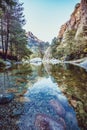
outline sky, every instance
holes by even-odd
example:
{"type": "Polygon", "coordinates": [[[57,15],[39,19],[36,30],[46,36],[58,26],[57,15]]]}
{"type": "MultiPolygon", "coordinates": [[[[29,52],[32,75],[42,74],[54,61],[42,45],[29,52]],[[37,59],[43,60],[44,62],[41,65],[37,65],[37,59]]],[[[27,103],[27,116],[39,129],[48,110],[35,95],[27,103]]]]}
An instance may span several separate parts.
{"type": "Polygon", "coordinates": [[[19,0],[19,1],[24,3],[23,8],[24,6],[24,11],[26,22],[26,26],[25,24],[24,28],[27,32],[30,31],[41,40],[51,42],[53,38],[57,36],[60,28],[62,24],[63,24],[69,20],[70,16],[73,11],[76,4],[80,2],[80,0],[19,0]]]}

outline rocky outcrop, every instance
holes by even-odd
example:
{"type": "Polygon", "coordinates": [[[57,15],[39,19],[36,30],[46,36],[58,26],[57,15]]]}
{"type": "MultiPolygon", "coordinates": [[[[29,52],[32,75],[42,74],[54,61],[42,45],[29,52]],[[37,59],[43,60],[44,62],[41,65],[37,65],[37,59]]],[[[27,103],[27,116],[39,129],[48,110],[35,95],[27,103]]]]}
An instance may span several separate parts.
{"type": "Polygon", "coordinates": [[[42,43],[44,43],[44,41],[42,41],[36,37],[33,33],[29,31],[26,35],[28,38],[28,42],[29,42],[36,45],[42,43]]]}
{"type": "Polygon", "coordinates": [[[87,38],[87,0],[81,0],[80,9],[80,18],[81,16],[79,27],[77,29],[76,35],[75,39],[77,39],[80,34],[83,34],[84,37],[87,38]]]}
{"type": "Polygon", "coordinates": [[[86,57],[87,57],[87,0],[81,0],[81,3],[76,4],[75,8],[73,12],[70,17],[70,18],[66,23],[61,26],[58,36],[57,35],[58,42],[56,43],[53,41],[51,48],[52,56],[55,58],[66,61],[67,60],[73,60],[80,59],[86,57]]]}
{"type": "Polygon", "coordinates": [[[81,17],[81,6],[79,2],[77,5],[76,3],[75,9],[71,15],[70,20],[65,23],[65,24],[61,26],[58,36],[59,39],[62,39],[64,34],[66,30],[77,29],[80,23],[81,17]]]}
{"type": "Polygon", "coordinates": [[[77,39],[78,35],[80,35],[82,32],[84,36],[87,36],[87,0],[81,0],[81,3],[76,4],[75,8],[72,14],[71,15],[71,16],[69,20],[70,21],[68,21],[63,25],[61,27],[58,35],[58,39],[61,39],[59,40],[63,39],[64,33],[68,30],[76,30],[76,34],[75,39],[77,39]]]}

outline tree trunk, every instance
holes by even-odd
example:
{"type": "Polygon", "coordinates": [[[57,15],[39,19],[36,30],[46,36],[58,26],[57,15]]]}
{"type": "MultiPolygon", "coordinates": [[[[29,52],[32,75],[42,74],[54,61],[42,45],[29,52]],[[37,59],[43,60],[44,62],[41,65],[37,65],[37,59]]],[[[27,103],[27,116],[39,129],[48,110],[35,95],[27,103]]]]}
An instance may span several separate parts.
{"type": "Polygon", "coordinates": [[[2,52],[4,56],[4,41],[3,34],[4,36],[3,31],[3,19],[1,17],[1,38],[2,48],[2,52]]]}
{"type": "Polygon", "coordinates": [[[5,61],[7,58],[8,49],[9,37],[9,19],[7,19],[7,30],[6,34],[5,47],[5,61]]]}

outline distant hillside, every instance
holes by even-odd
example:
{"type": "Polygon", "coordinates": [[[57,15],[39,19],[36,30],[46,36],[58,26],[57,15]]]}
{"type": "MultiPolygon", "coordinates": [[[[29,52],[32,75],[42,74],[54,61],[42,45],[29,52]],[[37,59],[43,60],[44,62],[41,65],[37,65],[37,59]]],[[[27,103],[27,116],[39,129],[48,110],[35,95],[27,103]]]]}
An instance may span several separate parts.
{"type": "Polygon", "coordinates": [[[47,42],[45,42],[37,38],[33,33],[29,31],[26,35],[27,35],[28,39],[28,46],[33,53],[32,57],[41,57],[42,58],[46,50],[49,46],[49,43],[47,42]]]}
{"type": "Polygon", "coordinates": [[[53,39],[51,47],[53,57],[56,58],[64,60],[68,60],[77,59],[85,57],[87,57],[87,0],[81,0],[81,3],[77,3],[73,12],[70,17],[70,18],[66,23],[62,25],[59,32],[57,37],[53,39]]]}

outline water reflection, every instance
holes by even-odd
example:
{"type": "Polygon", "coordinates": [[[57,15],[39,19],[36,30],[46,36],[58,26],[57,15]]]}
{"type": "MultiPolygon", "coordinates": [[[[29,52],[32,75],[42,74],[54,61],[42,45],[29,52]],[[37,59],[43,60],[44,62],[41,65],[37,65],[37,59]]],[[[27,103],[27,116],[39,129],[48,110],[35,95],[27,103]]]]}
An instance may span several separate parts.
{"type": "Polygon", "coordinates": [[[50,65],[49,64],[44,67],[47,68],[45,69],[50,68],[49,71],[48,71],[54,78],[57,83],[58,83],[61,90],[68,99],[70,104],[72,105],[76,112],[79,124],[79,125],[81,128],[83,130],[87,128],[87,120],[86,122],[87,116],[87,103],[86,98],[87,100],[87,93],[86,95],[87,89],[87,72],[83,69],[79,67],[73,65],[67,64],[51,65],[50,66],[51,67],[47,67],[50,65]]]}
{"type": "Polygon", "coordinates": [[[38,125],[42,125],[40,126],[43,127],[43,130],[46,130],[45,125],[47,128],[47,130],[54,130],[53,127],[54,125],[56,130],[59,125],[60,130],[67,129],[68,130],[78,129],[77,124],[76,117],[74,117],[77,115],[78,122],[81,129],[81,130],[85,130],[87,127],[87,121],[86,123],[87,115],[87,101],[86,103],[87,96],[86,91],[87,93],[87,72],[84,70],[78,67],[76,67],[72,65],[67,64],[54,65],[49,64],[38,66],[31,65],[27,64],[23,64],[21,65],[16,65],[12,67],[7,69],[7,71],[2,70],[2,72],[0,69],[0,93],[4,92],[9,93],[11,93],[10,92],[15,94],[15,99],[9,104],[4,105],[0,105],[0,121],[3,125],[4,126],[0,126],[0,129],[6,129],[13,130],[18,129],[18,130],[22,129],[26,129],[23,127],[29,128],[29,130],[35,130],[34,126],[38,128],[39,130],[38,125]],[[68,102],[61,92],[62,91],[67,98],[68,98],[68,102]],[[71,104],[73,108],[70,107],[68,103],[69,100],[70,105],[71,104]],[[4,117],[2,119],[2,112],[4,117]],[[58,84],[59,88],[55,85],[58,84]],[[71,126],[71,120],[73,121],[71,126]],[[9,121],[10,125],[7,125],[9,121]],[[74,110],[76,111],[76,115],[75,114],[74,110]],[[24,125],[22,124],[24,121],[24,125]],[[7,115],[6,117],[4,116],[7,115]],[[8,117],[8,122],[7,120],[8,117]],[[13,128],[14,125],[14,129],[13,128]]]}
{"type": "Polygon", "coordinates": [[[74,130],[72,129],[77,130],[79,129],[77,123],[76,116],[74,110],[70,107],[66,98],[62,93],[58,87],[57,84],[52,81],[50,77],[48,79],[44,78],[34,84],[32,88],[29,88],[25,96],[27,96],[30,100],[30,102],[25,104],[24,107],[24,112],[22,116],[21,117],[19,125],[20,130],[23,130],[25,128],[27,130],[46,130],[74,130]]]}

